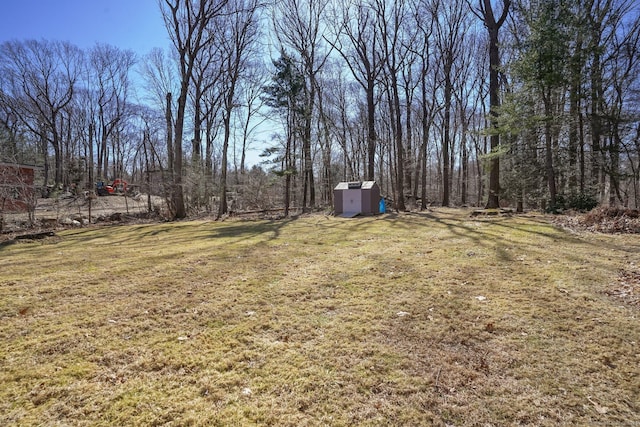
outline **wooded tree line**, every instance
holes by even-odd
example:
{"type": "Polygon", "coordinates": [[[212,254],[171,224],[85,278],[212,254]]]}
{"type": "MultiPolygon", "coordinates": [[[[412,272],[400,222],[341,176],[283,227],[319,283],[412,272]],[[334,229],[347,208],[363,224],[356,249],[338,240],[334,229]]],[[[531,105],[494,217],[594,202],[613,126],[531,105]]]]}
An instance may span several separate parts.
{"type": "Polygon", "coordinates": [[[156,49],[142,57],[113,46],[99,44],[87,51],[61,41],[6,41],[0,47],[0,140],[3,159],[42,165],[46,184],[92,189],[95,181],[124,177],[136,183],[157,182],[170,202],[172,216],[179,219],[200,208],[226,214],[232,202],[248,208],[291,207],[310,209],[332,205],[332,188],[342,180],[376,180],[394,207],[399,210],[431,204],[498,207],[498,203],[525,208],[589,208],[598,203],[636,207],[640,200],[640,6],[633,0],[341,0],[280,0],[266,3],[256,0],[162,0],[158,1],[172,45],[168,50],[156,49]],[[248,168],[247,155],[259,145],[262,165],[248,168]]]}

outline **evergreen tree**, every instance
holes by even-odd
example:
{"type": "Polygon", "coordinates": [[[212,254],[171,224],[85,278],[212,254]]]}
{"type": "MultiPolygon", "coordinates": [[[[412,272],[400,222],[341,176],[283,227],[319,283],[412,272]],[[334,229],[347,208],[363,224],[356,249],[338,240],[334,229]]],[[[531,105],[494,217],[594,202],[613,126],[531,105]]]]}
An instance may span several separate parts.
{"type": "Polygon", "coordinates": [[[291,199],[291,190],[292,176],[297,173],[295,166],[295,143],[300,133],[300,125],[305,110],[304,95],[304,77],[296,67],[293,58],[283,51],[281,57],[272,62],[276,70],[272,78],[272,83],[263,88],[265,104],[280,114],[285,125],[285,135],[284,150],[280,158],[281,167],[274,173],[285,177],[285,189],[284,193],[285,205],[285,216],[288,216],[291,199]]]}
{"type": "Polygon", "coordinates": [[[569,38],[571,10],[567,0],[533,2],[519,11],[526,21],[529,32],[519,45],[519,56],[513,66],[512,71],[517,83],[517,90],[523,93],[514,99],[530,99],[533,103],[530,113],[535,120],[528,121],[527,138],[534,138],[534,146],[539,134],[543,137],[544,173],[549,199],[548,210],[555,211],[558,207],[558,188],[556,168],[560,129],[564,111],[564,97],[567,83],[566,74],[567,59],[569,55],[569,38]]]}

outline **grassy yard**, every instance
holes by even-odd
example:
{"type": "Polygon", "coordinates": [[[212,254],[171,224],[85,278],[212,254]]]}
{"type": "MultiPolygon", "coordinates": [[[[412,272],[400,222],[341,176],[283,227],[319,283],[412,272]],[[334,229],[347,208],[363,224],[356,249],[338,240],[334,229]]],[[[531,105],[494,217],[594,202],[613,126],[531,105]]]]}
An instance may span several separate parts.
{"type": "Polygon", "coordinates": [[[542,215],[471,218],[468,211],[439,209],[430,212],[350,219],[314,216],[278,221],[181,222],[67,230],[45,241],[0,245],[0,425],[213,425],[342,426],[346,425],[475,426],[640,425],[640,330],[638,308],[607,293],[623,273],[640,269],[640,240],[639,236],[577,233],[556,229],[542,215]]]}

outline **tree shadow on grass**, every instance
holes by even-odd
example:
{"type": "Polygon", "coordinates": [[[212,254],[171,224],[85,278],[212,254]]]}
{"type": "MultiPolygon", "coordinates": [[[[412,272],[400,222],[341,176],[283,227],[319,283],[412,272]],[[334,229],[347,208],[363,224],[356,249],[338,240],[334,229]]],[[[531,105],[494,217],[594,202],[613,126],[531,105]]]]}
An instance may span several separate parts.
{"type": "Polygon", "coordinates": [[[557,245],[563,245],[567,247],[567,257],[578,258],[570,251],[572,246],[583,246],[592,247],[593,253],[598,249],[602,249],[631,254],[636,254],[640,252],[640,244],[619,243],[615,240],[605,239],[588,239],[557,227],[545,218],[530,216],[506,216],[481,218],[466,216],[458,211],[434,210],[426,212],[411,212],[387,215],[391,230],[400,230],[413,229],[415,233],[419,233],[421,228],[437,225],[449,232],[452,238],[458,238],[468,240],[472,244],[494,251],[498,260],[506,262],[513,261],[512,249],[517,249],[524,253],[530,253],[535,250],[542,255],[551,247],[557,245]]]}
{"type": "Polygon", "coordinates": [[[164,246],[179,245],[197,240],[223,239],[227,244],[234,244],[260,237],[266,240],[273,240],[280,237],[282,229],[295,221],[298,217],[291,217],[280,220],[264,221],[231,221],[227,223],[211,222],[176,222],[156,224],[130,225],[116,225],[104,227],[69,230],[62,233],[66,240],[81,244],[131,245],[135,246],[149,239],[158,239],[158,244],[164,246]]]}

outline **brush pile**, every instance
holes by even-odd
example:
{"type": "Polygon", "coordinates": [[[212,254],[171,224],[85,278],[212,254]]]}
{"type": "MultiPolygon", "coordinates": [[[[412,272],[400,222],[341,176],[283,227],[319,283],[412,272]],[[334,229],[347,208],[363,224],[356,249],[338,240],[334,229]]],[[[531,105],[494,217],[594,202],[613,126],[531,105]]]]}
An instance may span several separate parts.
{"type": "Polygon", "coordinates": [[[640,234],[640,210],[615,207],[599,207],[585,214],[559,216],[553,220],[556,224],[569,229],[614,234],[640,234]]]}

